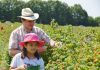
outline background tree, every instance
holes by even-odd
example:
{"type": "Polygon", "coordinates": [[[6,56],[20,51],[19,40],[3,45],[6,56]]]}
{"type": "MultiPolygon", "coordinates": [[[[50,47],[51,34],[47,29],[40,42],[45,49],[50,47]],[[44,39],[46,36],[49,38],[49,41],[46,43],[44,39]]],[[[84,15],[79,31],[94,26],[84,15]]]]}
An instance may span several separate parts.
{"type": "Polygon", "coordinates": [[[96,21],[96,19],[95,21],[93,17],[88,17],[88,22],[89,26],[98,26],[98,23],[96,21]]]}
{"type": "Polygon", "coordinates": [[[73,25],[83,25],[87,26],[88,24],[88,16],[87,12],[83,9],[82,8],[79,4],[75,4],[72,8],[71,6],[71,11],[74,23],[73,21],[73,25]]]}
{"type": "Polygon", "coordinates": [[[100,27],[100,17],[96,17],[95,20],[98,24],[100,27]]]}
{"type": "Polygon", "coordinates": [[[51,20],[54,19],[56,20],[54,21],[57,21],[59,25],[69,25],[67,24],[76,25],[92,26],[98,26],[99,23],[100,25],[100,20],[99,20],[100,18],[98,17],[94,19],[94,18],[88,16],[87,12],[80,6],[82,5],[77,4],[71,7],[68,6],[67,3],[63,3],[57,0],[53,1],[55,0],[41,1],[43,0],[31,0],[27,2],[20,0],[0,0],[0,19],[1,23],[3,21],[10,21],[15,22],[17,21],[18,23],[19,19],[17,16],[20,16],[21,14],[22,7],[23,8],[29,7],[30,8],[35,12],[39,13],[40,17],[37,21],[37,23],[50,24],[51,20]]]}

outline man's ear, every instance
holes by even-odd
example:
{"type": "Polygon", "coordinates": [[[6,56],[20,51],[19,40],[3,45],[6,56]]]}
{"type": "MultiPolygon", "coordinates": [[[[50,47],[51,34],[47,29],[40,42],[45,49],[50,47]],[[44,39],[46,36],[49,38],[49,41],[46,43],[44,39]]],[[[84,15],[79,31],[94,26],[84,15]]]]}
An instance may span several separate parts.
{"type": "Polygon", "coordinates": [[[33,20],[34,23],[36,23],[36,20],[33,20]]]}
{"type": "Polygon", "coordinates": [[[21,18],[21,23],[23,21],[21,18]]]}
{"type": "Polygon", "coordinates": [[[22,18],[21,19],[22,22],[26,20],[22,18]]]}
{"type": "Polygon", "coordinates": [[[23,22],[23,19],[21,17],[21,22],[23,22]]]}

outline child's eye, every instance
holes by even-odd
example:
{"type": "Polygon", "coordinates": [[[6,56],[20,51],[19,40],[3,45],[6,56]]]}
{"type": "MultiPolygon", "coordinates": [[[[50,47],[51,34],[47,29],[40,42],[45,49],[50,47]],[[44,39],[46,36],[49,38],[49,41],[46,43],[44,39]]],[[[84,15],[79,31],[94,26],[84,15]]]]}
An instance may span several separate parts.
{"type": "Polygon", "coordinates": [[[33,46],[31,43],[29,46],[33,46]]]}
{"type": "Polygon", "coordinates": [[[34,46],[38,46],[38,44],[36,43],[32,44],[29,44],[29,46],[32,46],[30,47],[34,46]]]}
{"type": "Polygon", "coordinates": [[[38,46],[38,43],[35,43],[34,46],[38,46]]]}
{"type": "Polygon", "coordinates": [[[34,44],[34,46],[38,46],[38,44],[34,44]]]}

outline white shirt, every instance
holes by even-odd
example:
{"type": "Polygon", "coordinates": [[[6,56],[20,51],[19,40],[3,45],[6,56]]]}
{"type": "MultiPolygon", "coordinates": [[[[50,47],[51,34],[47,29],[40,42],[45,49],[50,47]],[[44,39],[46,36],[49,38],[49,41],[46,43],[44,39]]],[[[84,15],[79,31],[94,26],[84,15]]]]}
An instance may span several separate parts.
{"type": "Polygon", "coordinates": [[[44,62],[42,58],[38,59],[37,58],[31,59],[30,59],[26,57],[23,59],[21,57],[21,53],[17,53],[19,54],[16,54],[13,58],[11,63],[10,66],[16,68],[22,65],[27,64],[25,65],[30,65],[35,66],[40,65],[40,70],[44,70],[44,62]]]}

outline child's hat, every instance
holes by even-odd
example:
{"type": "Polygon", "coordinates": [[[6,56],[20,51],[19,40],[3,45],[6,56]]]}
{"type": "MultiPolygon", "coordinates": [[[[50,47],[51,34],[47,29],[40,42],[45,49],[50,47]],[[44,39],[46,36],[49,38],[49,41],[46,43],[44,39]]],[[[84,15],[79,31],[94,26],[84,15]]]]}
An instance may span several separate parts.
{"type": "Polygon", "coordinates": [[[24,41],[20,42],[19,43],[20,46],[24,47],[25,43],[28,42],[38,42],[39,44],[38,48],[39,47],[42,47],[44,45],[44,41],[39,40],[39,36],[38,38],[37,34],[33,33],[29,33],[24,36],[24,41]]]}

